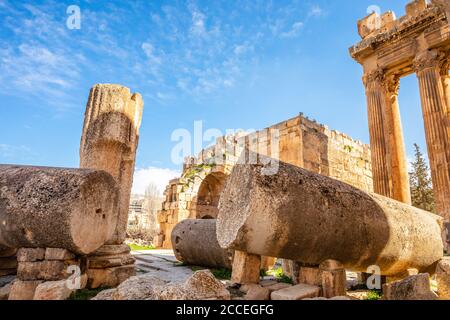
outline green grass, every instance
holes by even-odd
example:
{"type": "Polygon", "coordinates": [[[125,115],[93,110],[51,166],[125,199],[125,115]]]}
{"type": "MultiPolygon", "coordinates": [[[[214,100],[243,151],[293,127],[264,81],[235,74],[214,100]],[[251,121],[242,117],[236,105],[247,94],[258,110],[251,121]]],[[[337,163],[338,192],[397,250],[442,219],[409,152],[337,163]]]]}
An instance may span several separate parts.
{"type": "Polygon", "coordinates": [[[102,291],[107,290],[112,288],[106,287],[101,287],[103,288],[93,289],[86,289],[78,290],[72,293],[68,300],[89,300],[93,298],[97,295],[102,291]]]}
{"type": "Polygon", "coordinates": [[[218,279],[221,280],[230,280],[231,278],[232,272],[230,269],[222,268],[220,269],[211,269],[212,274],[218,279]]]}
{"type": "Polygon", "coordinates": [[[376,300],[380,300],[382,296],[382,293],[379,291],[371,290],[373,291],[369,291],[365,300],[376,301],[376,300]]]}
{"type": "Polygon", "coordinates": [[[277,281],[281,283],[294,284],[293,279],[283,273],[283,271],[281,267],[278,267],[280,268],[271,271],[272,275],[276,278],[277,281]]]}
{"type": "Polygon", "coordinates": [[[157,249],[153,246],[142,246],[135,244],[129,244],[130,249],[133,251],[145,251],[154,250],[157,249]]]}

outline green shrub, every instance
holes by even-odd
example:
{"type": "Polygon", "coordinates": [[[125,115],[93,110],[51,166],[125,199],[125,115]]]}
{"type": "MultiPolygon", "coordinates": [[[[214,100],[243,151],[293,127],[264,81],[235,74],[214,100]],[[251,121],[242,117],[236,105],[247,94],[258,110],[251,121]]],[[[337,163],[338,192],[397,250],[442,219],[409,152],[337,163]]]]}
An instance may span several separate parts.
{"type": "Polygon", "coordinates": [[[373,291],[369,291],[365,300],[372,300],[370,301],[380,300],[382,296],[382,295],[381,291],[371,290],[373,291]]]}

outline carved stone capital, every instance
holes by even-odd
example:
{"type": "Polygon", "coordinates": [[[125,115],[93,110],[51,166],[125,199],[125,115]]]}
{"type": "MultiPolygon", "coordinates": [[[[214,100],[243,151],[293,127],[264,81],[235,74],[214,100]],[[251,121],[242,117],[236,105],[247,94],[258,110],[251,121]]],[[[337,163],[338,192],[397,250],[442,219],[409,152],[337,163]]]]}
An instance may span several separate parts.
{"type": "Polygon", "coordinates": [[[400,87],[400,76],[396,74],[392,74],[392,75],[385,76],[383,80],[383,86],[384,88],[386,93],[390,96],[398,96],[399,91],[400,87]]]}
{"type": "Polygon", "coordinates": [[[366,73],[363,77],[363,82],[366,87],[367,88],[374,84],[377,84],[382,85],[385,75],[384,70],[381,68],[379,68],[369,73],[366,73]]]}
{"type": "Polygon", "coordinates": [[[413,67],[416,73],[420,72],[426,69],[433,68],[437,68],[441,71],[443,61],[447,58],[446,54],[437,50],[427,50],[418,54],[413,61],[413,67]]]}

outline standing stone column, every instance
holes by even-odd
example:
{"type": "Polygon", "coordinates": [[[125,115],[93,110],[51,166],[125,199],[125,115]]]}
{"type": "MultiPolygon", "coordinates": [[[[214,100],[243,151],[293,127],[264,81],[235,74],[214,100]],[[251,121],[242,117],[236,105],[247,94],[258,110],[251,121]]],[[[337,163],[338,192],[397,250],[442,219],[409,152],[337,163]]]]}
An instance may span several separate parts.
{"type": "Polygon", "coordinates": [[[407,159],[404,141],[402,124],[398,99],[398,95],[400,83],[400,78],[396,75],[390,75],[385,78],[383,83],[386,97],[384,114],[385,118],[385,131],[390,162],[390,168],[392,183],[392,197],[394,199],[407,204],[411,204],[411,198],[409,176],[407,166],[407,159]]]}
{"type": "Polygon", "coordinates": [[[434,191],[437,209],[438,213],[448,221],[450,220],[450,157],[449,153],[450,143],[447,128],[448,114],[443,85],[440,72],[440,65],[442,57],[437,51],[425,51],[418,55],[414,61],[414,65],[419,82],[426,136],[434,191]]]}
{"type": "Polygon", "coordinates": [[[385,105],[385,97],[382,83],[383,79],[383,74],[382,70],[377,70],[364,76],[363,79],[366,89],[368,115],[369,125],[373,175],[374,187],[374,191],[379,194],[388,197],[393,197],[388,164],[388,156],[384,115],[385,105]]]}
{"type": "Polygon", "coordinates": [[[126,236],[129,203],[133,177],[143,109],[143,101],[140,94],[131,94],[129,89],[119,85],[99,84],[94,86],[91,90],[86,109],[85,118],[80,150],[80,167],[103,170],[111,174],[115,179],[119,187],[118,221],[113,236],[109,239],[104,247],[100,248],[98,254],[94,253],[89,259],[95,267],[89,268],[89,286],[98,287],[103,285],[115,286],[135,273],[133,263],[130,264],[129,250],[122,245],[126,236]]]}

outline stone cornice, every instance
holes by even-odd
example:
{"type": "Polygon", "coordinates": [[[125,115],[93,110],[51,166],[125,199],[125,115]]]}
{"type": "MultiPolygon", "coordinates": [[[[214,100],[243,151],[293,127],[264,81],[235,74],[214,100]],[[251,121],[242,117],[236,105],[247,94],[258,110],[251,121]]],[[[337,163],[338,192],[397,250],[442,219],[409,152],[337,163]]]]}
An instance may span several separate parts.
{"type": "Polygon", "coordinates": [[[416,17],[408,17],[406,16],[399,19],[396,25],[387,31],[367,38],[363,40],[349,49],[351,56],[358,61],[359,55],[364,55],[367,51],[372,52],[382,45],[389,42],[395,42],[403,40],[406,37],[412,32],[420,32],[438,23],[442,23],[442,21],[446,21],[446,14],[439,6],[432,5],[426,10],[425,10],[416,17]]]}

